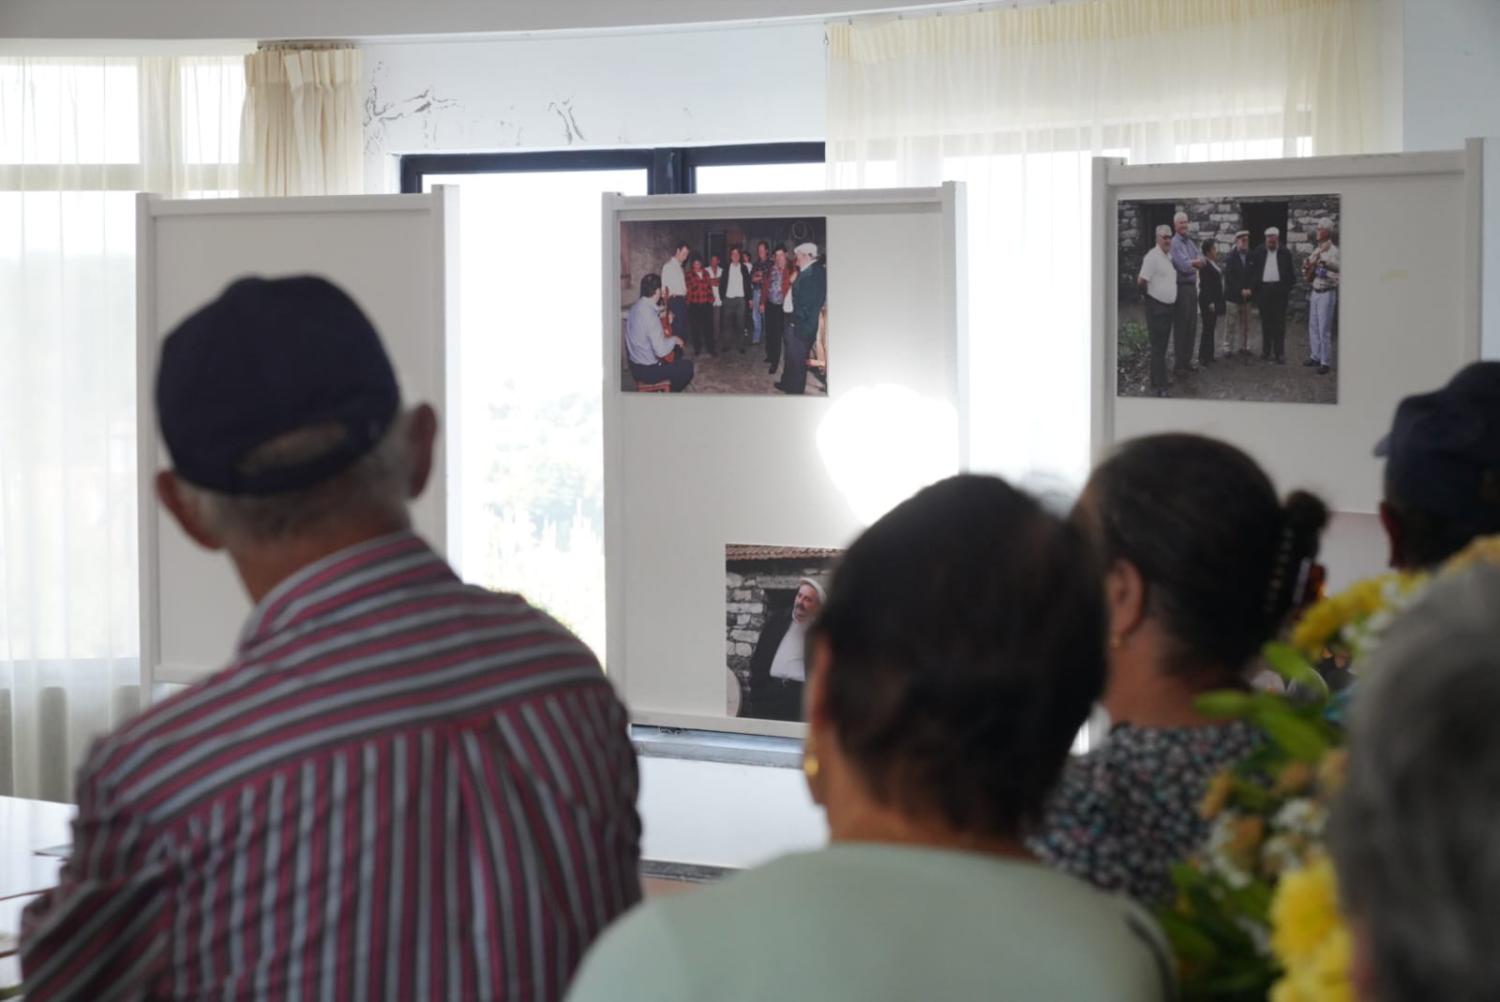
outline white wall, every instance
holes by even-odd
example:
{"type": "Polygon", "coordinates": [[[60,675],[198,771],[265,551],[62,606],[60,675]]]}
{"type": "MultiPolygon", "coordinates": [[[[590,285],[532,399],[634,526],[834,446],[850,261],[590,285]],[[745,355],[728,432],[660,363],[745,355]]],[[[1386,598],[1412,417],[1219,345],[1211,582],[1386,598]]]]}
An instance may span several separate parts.
{"type": "MultiPolygon", "coordinates": [[[[1403,101],[1403,148],[1410,151],[1459,148],[1470,138],[1500,139],[1500,0],[1385,0],[1403,4],[1401,62],[1403,101]]],[[[1500,144],[1489,144],[1482,207],[1485,255],[1482,264],[1481,320],[1484,358],[1500,358],[1500,161],[1500,144]]]]}
{"type": "Polygon", "coordinates": [[[822,139],[825,134],[825,62],[822,24],[796,24],[650,33],[470,41],[373,43],[365,47],[366,74],[365,129],[368,191],[396,190],[394,155],[424,151],[442,152],[718,144],[822,139]]]}
{"type": "Polygon", "coordinates": [[[1500,137],[1500,3],[1495,0],[1405,0],[1403,55],[1400,70],[1404,77],[1403,134],[1405,150],[1459,149],[1468,137],[1500,137]]]}
{"type": "Polygon", "coordinates": [[[753,866],[783,853],[816,847],[826,840],[826,826],[821,810],[812,803],[801,770],[647,757],[641,759],[641,791],[638,804],[644,827],[642,849],[646,859],[731,867],[753,866]]]}

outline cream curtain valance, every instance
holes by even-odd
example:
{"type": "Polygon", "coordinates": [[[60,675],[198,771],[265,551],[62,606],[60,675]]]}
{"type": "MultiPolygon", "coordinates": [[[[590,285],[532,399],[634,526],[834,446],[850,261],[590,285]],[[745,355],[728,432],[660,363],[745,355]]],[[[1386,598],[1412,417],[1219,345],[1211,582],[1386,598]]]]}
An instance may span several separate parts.
{"type": "Polygon", "coordinates": [[[246,92],[242,125],[244,193],[248,195],[280,196],[360,193],[363,189],[361,103],[362,53],[355,47],[322,44],[310,46],[284,45],[270,46],[245,57],[246,92]]]}
{"type": "Polygon", "coordinates": [[[1293,156],[1297,137],[1307,137],[1313,154],[1357,153],[1379,145],[1376,17],[1371,0],[1094,0],[1083,2],[871,23],[829,25],[829,122],[830,160],[875,153],[899,157],[902,145],[939,141],[948,152],[967,153],[1028,149],[1129,148],[1140,159],[1170,161],[1181,144],[1283,136],[1293,156]]]}

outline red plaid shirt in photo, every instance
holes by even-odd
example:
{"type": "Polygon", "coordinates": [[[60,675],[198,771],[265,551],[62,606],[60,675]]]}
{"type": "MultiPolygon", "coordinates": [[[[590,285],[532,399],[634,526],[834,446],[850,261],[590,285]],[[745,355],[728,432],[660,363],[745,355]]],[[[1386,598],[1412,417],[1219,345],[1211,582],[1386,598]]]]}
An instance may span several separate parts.
{"type": "Polygon", "coordinates": [[[686,276],[686,300],[689,305],[702,304],[711,304],[713,300],[713,291],[714,285],[706,272],[689,271],[686,276]]]}

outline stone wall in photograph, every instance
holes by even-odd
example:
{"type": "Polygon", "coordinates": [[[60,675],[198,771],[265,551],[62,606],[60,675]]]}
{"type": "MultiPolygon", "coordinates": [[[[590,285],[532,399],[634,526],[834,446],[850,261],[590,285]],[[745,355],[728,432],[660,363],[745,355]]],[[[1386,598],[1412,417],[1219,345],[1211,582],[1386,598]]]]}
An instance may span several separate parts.
{"type": "Polygon", "coordinates": [[[794,595],[801,577],[811,577],[828,587],[834,562],[841,551],[836,549],[737,545],[726,546],[726,655],[729,668],[744,681],[748,679],[750,659],[767,620],[775,610],[789,608],[789,597],[794,595]]]}
{"type": "MultiPolygon", "coordinates": [[[[1288,222],[1282,241],[1292,253],[1296,281],[1289,302],[1288,319],[1306,320],[1310,284],[1303,278],[1302,265],[1316,247],[1316,221],[1326,216],[1334,222],[1336,243],[1340,224],[1340,196],[1333,194],[1239,199],[1231,197],[1201,197],[1173,203],[1173,212],[1186,212],[1189,218],[1189,234],[1196,244],[1212,236],[1218,246],[1220,262],[1233,247],[1235,234],[1245,227],[1243,206],[1250,201],[1286,202],[1288,207],[1288,222]]],[[[1136,282],[1142,258],[1154,243],[1154,233],[1149,231],[1145,202],[1120,202],[1118,223],[1119,293],[1126,302],[1136,298],[1136,282]]],[[[1263,234],[1252,234],[1250,242],[1252,249],[1263,241],[1263,234]]]]}
{"type": "Polygon", "coordinates": [[[1147,231],[1140,202],[1120,202],[1118,216],[1119,270],[1118,279],[1120,296],[1128,300],[1134,298],[1142,257],[1151,247],[1155,235],[1147,231]]]}

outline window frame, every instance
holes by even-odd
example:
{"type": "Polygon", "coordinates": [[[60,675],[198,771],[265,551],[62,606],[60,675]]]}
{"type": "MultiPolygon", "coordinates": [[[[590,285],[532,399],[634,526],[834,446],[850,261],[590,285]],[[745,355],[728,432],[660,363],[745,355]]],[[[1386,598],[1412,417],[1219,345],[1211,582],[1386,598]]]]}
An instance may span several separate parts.
{"type": "Polygon", "coordinates": [[[434,174],[446,174],[644,169],[648,172],[648,195],[696,193],[697,169],[706,166],[739,166],[827,162],[824,142],[786,142],[782,143],[622,149],[597,149],[451,154],[410,154],[399,157],[401,193],[422,193],[425,177],[434,174]]]}

